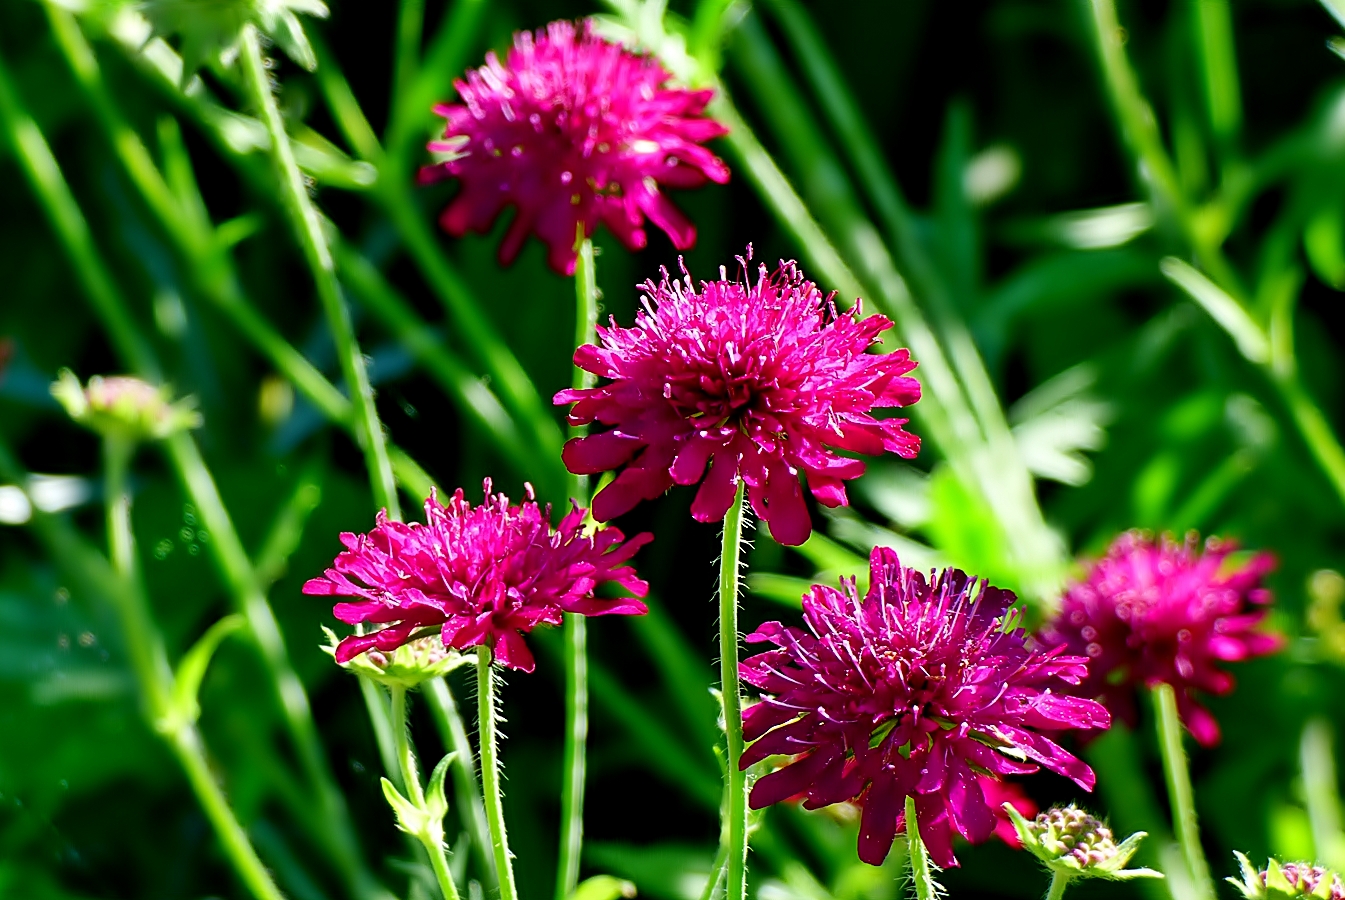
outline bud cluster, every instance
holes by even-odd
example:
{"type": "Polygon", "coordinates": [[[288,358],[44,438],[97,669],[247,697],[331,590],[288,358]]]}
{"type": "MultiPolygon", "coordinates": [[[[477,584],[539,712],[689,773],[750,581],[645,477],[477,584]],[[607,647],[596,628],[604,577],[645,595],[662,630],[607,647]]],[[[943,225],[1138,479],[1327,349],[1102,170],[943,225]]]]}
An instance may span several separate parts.
{"type": "Polygon", "coordinates": [[[131,442],[163,439],[179,431],[192,429],[202,424],[193,397],[173,402],[170,390],[131,376],[92,376],[84,387],[72,372],[63,369],[57,382],[52,385],[51,392],[75,421],[109,438],[115,438],[131,442]]]}
{"type": "Polygon", "coordinates": [[[1163,878],[1162,874],[1148,868],[1124,869],[1126,864],[1139,848],[1140,841],[1146,836],[1144,832],[1136,832],[1118,844],[1107,824],[1076,806],[1050,808],[1032,820],[1025,819],[1012,805],[1006,803],[1003,808],[1013,824],[1023,847],[1035,856],[1056,876],[1068,879],[1081,878],[1100,878],[1108,880],[1128,880],[1138,878],[1163,878]]]}
{"type": "Polygon", "coordinates": [[[1109,826],[1083,810],[1072,805],[1065,808],[1054,807],[1040,814],[1031,822],[1030,826],[1044,849],[1059,857],[1070,856],[1076,860],[1081,868],[1101,864],[1115,856],[1118,849],[1109,826]]]}
{"type": "Polygon", "coordinates": [[[1266,868],[1258,870],[1243,853],[1235,853],[1241,867],[1242,879],[1227,878],[1227,881],[1237,887],[1247,900],[1272,900],[1276,898],[1318,898],[1322,900],[1345,900],[1345,886],[1339,874],[1327,868],[1306,862],[1279,862],[1273,858],[1268,859],[1266,868]]]}

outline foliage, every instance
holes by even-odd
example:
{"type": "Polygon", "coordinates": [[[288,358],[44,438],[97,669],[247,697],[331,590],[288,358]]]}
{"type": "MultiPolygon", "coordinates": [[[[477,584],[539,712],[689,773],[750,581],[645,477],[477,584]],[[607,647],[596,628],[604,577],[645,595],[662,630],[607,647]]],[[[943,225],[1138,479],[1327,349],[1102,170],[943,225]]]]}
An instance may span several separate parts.
{"type": "MultiPolygon", "coordinates": [[[[82,378],[131,372],[194,399],[204,426],[141,449],[129,474],[139,579],[210,768],[276,884],[290,898],[429,896],[437,873],[394,826],[383,784],[415,813],[359,687],[324,651],[330,606],[299,591],[338,551],[337,532],[367,532],[376,506],[359,437],[364,398],[328,312],[347,299],[404,503],[484,479],[561,504],[563,417],[548,398],[571,384],[575,291],[532,239],[509,268],[495,261],[507,216],[488,235],[448,239],[433,224],[456,188],[414,184],[455,79],[522,28],[599,13],[598,30],[641,42],[678,78],[719,90],[708,111],[731,131],[715,145],[733,178],[676,197],[700,233],[686,267],[712,273],[752,242],[757,259],[797,258],[810,280],[896,322],[885,344],[910,348],[925,395],[909,412],[925,446],[913,463],[872,459],[846,510],[809,509],[819,530],[796,551],[753,532],[742,631],[795,612],[806,584],[858,574],[873,544],[892,546],[912,565],[956,565],[1020,593],[1031,625],[1051,611],[1064,581],[1127,527],[1221,535],[1275,555],[1273,625],[1290,639],[1285,652],[1236,666],[1237,690],[1207,701],[1225,736],[1191,758],[1195,806],[1216,880],[1232,873],[1232,851],[1345,868],[1332,745],[1345,714],[1340,575],[1345,549],[1345,381],[1340,290],[1345,286],[1345,66],[1325,45],[1342,28],[1310,0],[1144,2],[1003,0],[981,3],[804,4],[798,0],[573,3],[526,0],[332,4],[326,20],[318,3],[240,3],[228,20],[279,27],[263,65],[281,123],[256,104],[235,42],[158,31],[128,3],[8,0],[0,11],[0,713],[0,897],[246,897],[168,745],[141,715],[134,655],[105,558],[100,443],[62,413],[49,387],[67,367],[82,378]],[[274,124],[285,128],[307,202],[286,192],[272,165],[274,124]],[[331,282],[314,281],[315,234],[331,248],[331,282]]],[[[625,532],[657,534],[636,562],[653,587],[648,616],[590,623],[592,717],[581,897],[700,898],[715,867],[720,768],[714,670],[716,526],[691,521],[689,491],[676,490],[622,518],[625,532]]],[[[564,685],[561,633],[537,631],[538,676],[511,675],[503,693],[505,802],[521,897],[548,896],[557,857],[564,685]]],[[[1091,896],[1191,896],[1168,814],[1151,708],[1132,730],[1118,728],[1080,750],[1099,775],[1094,797],[1047,773],[1023,781],[1040,807],[1077,801],[1104,812],[1118,833],[1149,832],[1133,860],[1170,878],[1087,885],[1091,896]]],[[[879,869],[857,861],[855,809],[779,805],[751,819],[750,894],[768,899],[880,900],[902,895],[903,846],[879,869]]],[[[469,673],[411,695],[411,727],[426,759],[454,758],[435,774],[452,877],[494,893],[469,744],[445,709],[475,706],[469,673]]],[[[937,874],[949,896],[1037,897],[1046,885],[1035,858],[994,842],[957,848],[962,867],[937,874]]],[[[633,322],[637,283],[678,262],[669,238],[650,228],[648,248],[632,253],[606,230],[594,235],[602,315],[633,322]]]]}

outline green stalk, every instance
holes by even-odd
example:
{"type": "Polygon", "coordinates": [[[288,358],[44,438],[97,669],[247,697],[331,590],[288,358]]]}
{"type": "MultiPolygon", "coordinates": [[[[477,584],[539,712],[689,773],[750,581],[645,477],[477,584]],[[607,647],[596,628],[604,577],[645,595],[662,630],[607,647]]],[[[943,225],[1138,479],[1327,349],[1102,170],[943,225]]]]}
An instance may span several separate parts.
{"type": "Polygon", "coordinates": [[[4,65],[0,59],[0,131],[13,149],[20,167],[29,181],[40,204],[74,264],[75,273],[107,327],[114,347],[137,370],[156,379],[159,371],[151,347],[141,334],[133,317],[120,299],[116,286],[102,263],[89,226],[63,177],[60,168],[36,123],[22,106],[4,65]]]}
{"type": "Polygon", "coordinates": [[[920,836],[914,796],[908,795],[905,800],[904,817],[908,849],[908,857],[917,900],[939,900],[939,891],[934,880],[927,849],[920,836]]]}
{"type": "MultiPolygon", "coordinates": [[[[391,697],[391,719],[396,754],[408,798],[417,809],[425,809],[425,795],[421,784],[416,756],[410,742],[405,687],[393,685],[390,689],[391,697]]],[[[450,872],[441,834],[438,839],[426,832],[414,835],[419,839],[429,856],[431,865],[445,900],[458,900],[459,894],[450,872]]]]}
{"type": "Polygon", "coordinates": [[[231,866],[257,900],[284,900],[230,808],[222,790],[209,769],[199,731],[173,707],[173,677],[161,636],[154,624],[141,587],[130,516],[131,499],[126,486],[126,476],[134,447],[130,442],[108,437],[104,442],[105,468],[105,499],[109,548],[113,569],[124,590],[115,592],[124,599],[119,611],[130,654],[145,697],[147,715],[153,728],[167,741],[186,774],[199,803],[213,827],[231,866]]]}
{"type": "Polygon", "coordinates": [[[395,108],[419,72],[421,46],[425,8],[425,0],[401,0],[397,24],[394,71],[390,108],[395,108]]]}
{"type": "Polygon", "coordinates": [[[1057,870],[1053,870],[1050,886],[1045,900],[1060,900],[1064,896],[1066,887],[1071,879],[1069,876],[1057,870]]]}
{"type": "Polygon", "coordinates": [[[1174,829],[1195,889],[1203,899],[1213,900],[1215,892],[1208,865],[1201,845],[1193,792],[1186,755],[1182,743],[1182,727],[1177,709],[1175,693],[1171,685],[1160,684],[1152,688],[1160,748],[1172,812],[1174,829]]]}
{"type": "Polygon", "coordinates": [[[517,893],[503,812],[497,741],[497,718],[494,674],[492,670],[492,653],[489,647],[482,645],[477,650],[478,723],[482,782],[487,817],[496,869],[499,875],[500,900],[517,900],[517,893]]]}
{"type": "Polygon", "coordinates": [[[744,484],[740,478],[735,498],[724,519],[719,580],[719,632],[722,705],[726,738],[726,781],[724,811],[726,819],[721,830],[721,838],[727,848],[726,900],[746,900],[747,817],[746,773],[740,770],[739,764],[743,751],[742,703],[739,678],[739,637],[737,624],[742,522],[744,511],[744,484]]]}
{"type": "Polygon", "coordinates": [[[475,756],[455,700],[444,678],[435,678],[422,685],[422,691],[429,702],[431,714],[445,748],[456,754],[451,767],[454,780],[454,794],[460,817],[471,838],[471,842],[483,875],[487,896],[499,885],[491,848],[492,843],[486,817],[475,764],[475,756]]]}
{"type": "Polygon", "coordinates": [[[557,458],[563,441],[550,410],[521,364],[483,312],[466,283],[445,256],[437,238],[411,194],[403,176],[383,150],[335,61],[324,54],[317,74],[321,90],[339,129],[362,159],[378,167],[381,175],[371,197],[378,203],[402,238],[405,248],[444,307],[464,343],[490,377],[493,388],[523,428],[538,458],[557,458]]]}
{"type": "MultiPolygon", "coordinates": [[[[560,845],[554,900],[566,900],[577,887],[583,839],[583,810],[586,773],[586,744],[588,728],[588,667],[586,637],[587,624],[584,616],[573,614],[566,617],[564,624],[566,680],[565,709],[565,740],[563,753],[560,845]]],[[[582,237],[581,224],[575,276],[576,304],[575,349],[596,340],[597,294],[594,248],[591,239],[582,237]]],[[[570,498],[582,505],[589,503],[587,476],[572,475],[570,486],[570,498]]],[[[575,365],[571,383],[575,389],[592,388],[597,377],[575,365]]],[[[588,429],[582,426],[569,429],[572,437],[582,436],[588,429]]]]}
{"type": "Polygon", "coordinates": [[[270,138],[271,153],[278,170],[283,204],[289,214],[315,283],[337,350],[337,355],[355,407],[356,434],[365,458],[376,502],[386,510],[390,519],[400,520],[400,507],[381,423],[378,418],[364,360],[356,341],[348,309],[342,296],[330,250],[317,212],[308,195],[271,88],[270,78],[263,59],[256,27],[248,23],[242,30],[240,57],[252,99],[260,110],[270,138]]]}
{"type": "Polygon", "coordinates": [[[211,537],[208,547],[231,595],[235,609],[245,617],[277,694],[288,730],[308,782],[317,795],[324,841],[330,853],[360,895],[370,895],[376,890],[372,877],[364,868],[346,804],[329,767],[304,686],[292,666],[280,628],[217,487],[192,435],[181,431],[167,439],[168,455],[211,537]]]}

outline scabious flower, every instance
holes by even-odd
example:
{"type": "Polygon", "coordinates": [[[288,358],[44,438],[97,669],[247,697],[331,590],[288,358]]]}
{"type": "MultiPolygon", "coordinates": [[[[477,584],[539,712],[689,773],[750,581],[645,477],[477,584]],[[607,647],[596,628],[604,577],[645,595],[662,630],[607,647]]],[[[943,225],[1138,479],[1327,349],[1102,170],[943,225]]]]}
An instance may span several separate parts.
{"type": "Polygon", "coordinates": [[[776,755],[794,757],[787,765],[756,780],[749,799],[756,809],[803,792],[807,809],[855,799],[862,807],[858,847],[860,859],[875,865],[882,863],[904,821],[905,798],[914,797],[921,836],[938,866],[957,865],[951,846],[954,832],[973,842],[986,841],[997,828],[997,809],[987,798],[980,778],[1033,773],[1043,766],[1091,790],[1095,780],[1092,770],[1041,732],[1109,727],[1110,717],[1102,705],[1066,692],[1087,674],[1085,658],[1029,649],[1018,625],[1013,592],[988,586],[953,568],[925,576],[901,565],[895,551],[880,546],[872,551],[870,590],[861,601],[853,579],[842,580],[841,589],[815,585],[803,599],[805,630],[770,621],[745,639],[750,643],[773,642],[777,647],[741,663],[742,677],[768,695],[744,714],[744,738],[752,742],[742,758],[744,767],[776,755]]]}
{"type": "Polygon", "coordinates": [[[1080,689],[1082,696],[1100,697],[1113,713],[1133,723],[1135,688],[1167,683],[1173,687],[1182,721],[1199,743],[1210,747],[1220,740],[1220,729],[1214,717],[1194,700],[1195,690],[1224,695],[1233,688],[1233,677],[1216,667],[1219,662],[1237,661],[1270,653],[1282,647],[1282,637],[1257,630],[1267,611],[1255,609],[1273,599],[1260,582],[1275,565],[1273,557],[1262,552],[1241,563],[1228,558],[1236,544],[1210,537],[1202,553],[1194,532],[1181,544],[1166,535],[1156,540],[1136,530],[1120,535],[1083,581],[1068,587],[1057,617],[1043,630],[1040,639],[1045,647],[1062,643],[1090,659],[1088,677],[1080,689]]]}
{"type": "Polygon", "coordinates": [[[1241,880],[1230,877],[1225,880],[1237,887],[1247,900],[1266,900],[1270,898],[1319,898],[1323,900],[1345,900],[1345,885],[1337,872],[1306,862],[1294,862],[1280,863],[1274,858],[1268,859],[1267,868],[1259,871],[1243,853],[1235,852],[1243,876],[1241,880]]]}
{"type": "Polygon", "coordinates": [[[644,533],[626,541],[619,529],[607,528],[591,532],[583,526],[584,510],[576,507],[552,530],[549,509],[539,509],[528,487],[528,501],[516,506],[503,494],[490,495],[491,482],[485,481],[486,501],[474,508],[459,489],[444,507],[433,493],[425,502],[426,524],[391,522],[380,512],[375,529],[366,535],[341,534],[345,549],[323,576],[306,582],[304,594],[356,598],[335,604],[334,615],[345,623],[382,625],[381,629],[343,639],[334,654],[340,664],[372,649],[389,652],[419,637],[425,629],[438,628],[444,646],[456,650],[487,644],[502,665],[531,672],[535,661],[521,635],[540,624],[559,625],[564,613],[589,615],[646,613],[646,605],[633,598],[600,599],[592,596],[596,586],[610,581],[641,598],[649,588],[626,563],[652,536],[644,533]]]}
{"type": "Polygon", "coordinates": [[[664,187],[687,188],[728,181],[728,167],[702,143],[726,133],[724,126],[702,114],[714,92],[670,87],[670,74],[652,57],[635,54],[594,34],[589,23],[558,21],[535,33],[519,32],[505,65],[491,52],[484,66],[454,83],[463,103],[435,107],[447,121],[443,138],[428,145],[443,160],[421,170],[422,183],[456,176],[462,189],[440,218],[443,228],[454,236],[487,231],[505,205],[518,210],[500,249],[501,261],[512,262],[530,231],[548,245],[550,266],[566,275],[574,273],[578,227],[589,237],[601,221],[631,250],[645,247],[644,217],[648,216],[681,250],[694,245],[696,229],[663,192],[664,187]]]}
{"type": "Polygon", "coordinates": [[[723,519],[742,478],[754,510],[782,544],[801,545],[812,529],[799,481],[802,473],[818,502],[833,507],[848,503],[844,483],[864,473],[864,462],[837,454],[835,449],[870,455],[890,451],[909,459],[917,453],[920,439],[902,429],[907,419],[872,417],[873,409],[907,406],[920,399],[919,382],[904,375],[916,366],[905,349],[882,355],[865,353],[892,323],[881,315],[863,318],[859,303],[844,313],[789,261],[770,274],[761,265],[756,283],[747,281],[750,246],[739,279],[702,282],[698,291],[684,267],[682,281],[673,281],[664,269],[662,283],[647,282],[634,328],[598,327],[599,345],[583,345],[573,356],[576,366],[612,381],[596,388],[560,391],[554,402],[574,404],[568,419],[574,426],[599,422],[611,429],[567,442],[562,458],[571,472],[587,475],[625,467],[594,499],[594,517],[607,521],[677,484],[691,485],[705,478],[690,509],[699,522],[723,519]]]}

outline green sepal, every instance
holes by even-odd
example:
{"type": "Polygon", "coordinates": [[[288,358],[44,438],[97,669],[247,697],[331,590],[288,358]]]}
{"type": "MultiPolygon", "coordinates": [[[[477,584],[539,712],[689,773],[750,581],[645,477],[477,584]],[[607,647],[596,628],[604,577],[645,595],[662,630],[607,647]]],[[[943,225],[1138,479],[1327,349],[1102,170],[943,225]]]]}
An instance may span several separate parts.
{"type": "Polygon", "coordinates": [[[173,709],[178,720],[185,723],[194,723],[200,716],[199,691],[209,664],[215,652],[226,637],[245,628],[247,622],[241,615],[233,614],[220,619],[207,630],[186,653],[179,664],[174,680],[173,709]]]}
{"type": "Polygon", "coordinates": [[[636,886],[632,882],[609,875],[604,874],[591,877],[578,884],[569,896],[568,900],[619,900],[619,898],[633,898],[637,895],[636,886]]]}

